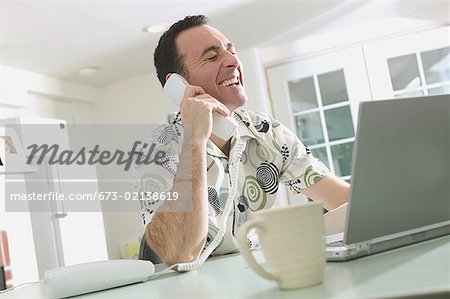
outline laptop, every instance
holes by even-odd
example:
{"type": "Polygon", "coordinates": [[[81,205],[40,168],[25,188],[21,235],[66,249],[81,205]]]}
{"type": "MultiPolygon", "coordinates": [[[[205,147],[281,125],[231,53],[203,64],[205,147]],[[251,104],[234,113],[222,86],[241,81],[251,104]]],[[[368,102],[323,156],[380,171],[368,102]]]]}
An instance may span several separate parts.
{"type": "Polygon", "coordinates": [[[343,261],[365,256],[450,234],[450,95],[441,95],[366,102],[360,104],[357,132],[354,144],[351,185],[344,232],[327,237],[326,253],[328,261],[343,261]]]}

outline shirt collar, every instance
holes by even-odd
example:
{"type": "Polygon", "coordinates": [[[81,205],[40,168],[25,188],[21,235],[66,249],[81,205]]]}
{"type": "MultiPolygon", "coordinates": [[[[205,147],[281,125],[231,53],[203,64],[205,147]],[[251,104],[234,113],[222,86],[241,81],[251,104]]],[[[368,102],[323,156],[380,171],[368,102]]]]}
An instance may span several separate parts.
{"type": "MultiPolygon", "coordinates": [[[[254,125],[255,125],[247,111],[247,110],[240,108],[233,111],[232,116],[238,124],[237,129],[232,137],[231,146],[232,148],[236,141],[235,138],[243,139],[254,138],[252,139],[262,138],[261,133],[256,130],[254,125]]],[[[212,156],[223,158],[229,158],[210,140],[208,140],[207,153],[212,156]]]]}
{"type": "MultiPolygon", "coordinates": [[[[231,148],[236,141],[235,138],[241,139],[245,139],[254,138],[252,139],[264,138],[263,133],[259,132],[256,130],[254,122],[250,116],[247,110],[243,109],[244,108],[240,108],[233,111],[232,116],[236,121],[238,125],[237,129],[232,138],[231,143],[231,148]]],[[[207,153],[211,156],[222,158],[229,158],[210,140],[208,140],[207,153]]]]}
{"type": "Polygon", "coordinates": [[[255,139],[259,138],[263,138],[262,133],[256,130],[254,121],[251,118],[247,110],[243,109],[244,108],[240,108],[233,111],[233,116],[234,118],[238,123],[239,124],[237,132],[238,132],[238,137],[247,137],[255,139]]]}
{"type": "Polygon", "coordinates": [[[222,158],[228,158],[212,141],[208,139],[207,144],[207,154],[211,156],[222,158]]]}

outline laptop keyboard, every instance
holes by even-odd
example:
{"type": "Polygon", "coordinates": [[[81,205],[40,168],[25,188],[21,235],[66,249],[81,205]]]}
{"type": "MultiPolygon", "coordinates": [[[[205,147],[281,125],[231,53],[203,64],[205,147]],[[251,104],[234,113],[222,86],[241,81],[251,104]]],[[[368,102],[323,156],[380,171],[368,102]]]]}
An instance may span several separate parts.
{"type": "Polygon", "coordinates": [[[344,244],[343,240],[339,240],[341,241],[336,241],[328,243],[326,243],[326,246],[329,247],[339,247],[344,246],[344,244]]]}
{"type": "Polygon", "coordinates": [[[343,241],[344,237],[344,233],[339,233],[337,234],[326,236],[326,246],[334,247],[339,246],[344,246],[344,242],[343,241]]]}

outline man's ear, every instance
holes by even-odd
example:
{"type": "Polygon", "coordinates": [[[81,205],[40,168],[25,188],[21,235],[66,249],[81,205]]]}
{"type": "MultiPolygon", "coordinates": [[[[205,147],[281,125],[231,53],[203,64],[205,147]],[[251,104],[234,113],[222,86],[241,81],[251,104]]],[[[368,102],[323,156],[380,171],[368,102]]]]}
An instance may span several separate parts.
{"type": "Polygon", "coordinates": [[[174,73],[167,73],[166,77],[165,78],[166,82],[169,78],[169,77],[174,73]]]}
{"type": "MultiPolygon", "coordinates": [[[[186,79],[187,81],[189,77],[187,72],[185,71],[183,71],[179,73],[179,75],[186,79]]],[[[174,74],[173,72],[171,73],[167,73],[166,77],[165,78],[166,82],[172,74],[174,74]]]]}

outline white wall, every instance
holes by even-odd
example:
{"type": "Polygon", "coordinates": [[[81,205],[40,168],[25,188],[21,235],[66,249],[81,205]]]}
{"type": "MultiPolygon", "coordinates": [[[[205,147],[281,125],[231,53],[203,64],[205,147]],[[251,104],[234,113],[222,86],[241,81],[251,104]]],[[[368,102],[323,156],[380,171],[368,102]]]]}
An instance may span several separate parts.
{"type": "Polygon", "coordinates": [[[265,83],[265,79],[263,66],[260,60],[259,52],[256,48],[252,48],[247,50],[242,51],[238,51],[238,55],[240,59],[243,66],[244,78],[244,85],[248,96],[248,100],[244,107],[250,110],[263,112],[271,114],[271,110],[267,88],[265,83]]]}
{"type": "Polygon", "coordinates": [[[1,102],[10,104],[14,106],[23,106],[27,105],[27,101],[26,92],[31,92],[44,94],[58,99],[73,100],[88,102],[92,102],[96,101],[98,92],[96,88],[47,76],[31,72],[0,65],[0,76],[1,102]],[[9,96],[10,91],[20,96],[9,96]]]}
{"type": "Polygon", "coordinates": [[[169,112],[178,110],[177,106],[170,101],[166,99],[159,82],[154,74],[148,74],[143,76],[120,81],[104,87],[99,90],[100,95],[99,100],[95,103],[94,108],[96,116],[95,123],[103,123],[146,124],[151,124],[160,123],[165,115],[169,112]]]}
{"type": "MultiPolygon", "coordinates": [[[[112,84],[99,89],[99,100],[94,104],[95,118],[93,122],[107,124],[158,124],[163,120],[163,116],[172,111],[176,111],[178,107],[166,99],[161,87],[154,74],[149,74],[143,76],[129,79],[112,84]]],[[[140,211],[140,205],[136,203],[136,212],[104,212],[104,220],[109,258],[114,259],[120,258],[119,244],[132,238],[143,235],[144,227],[141,220],[140,211]]],[[[134,191],[134,186],[131,181],[128,186],[121,186],[121,192],[134,191]]],[[[99,173],[99,179],[107,179],[110,174],[106,173],[99,173]]]]}

